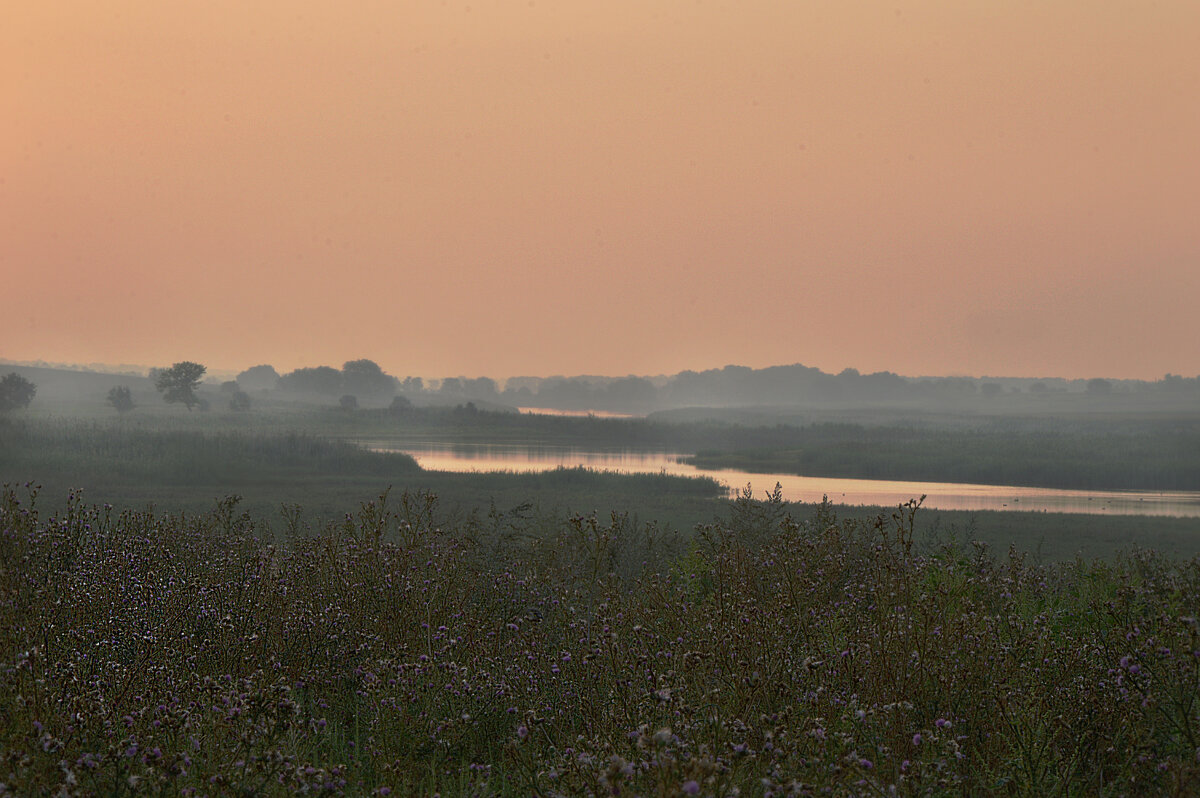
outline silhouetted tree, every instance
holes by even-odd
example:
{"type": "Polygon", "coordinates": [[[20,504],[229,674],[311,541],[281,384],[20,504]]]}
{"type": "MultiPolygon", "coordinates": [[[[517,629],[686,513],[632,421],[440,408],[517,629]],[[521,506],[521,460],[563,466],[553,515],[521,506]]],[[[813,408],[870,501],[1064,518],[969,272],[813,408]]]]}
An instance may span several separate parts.
{"type": "Polygon", "coordinates": [[[238,374],[236,380],[239,386],[245,391],[266,390],[273,390],[280,380],[280,376],[272,365],[255,365],[238,374]]]}
{"type": "Polygon", "coordinates": [[[346,410],[355,410],[358,406],[358,401],[356,396],[348,394],[342,396],[339,400],[340,407],[346,410]]]}
{"type": "Polygon", "coordinates": [[[237,389],[232,393],[229,404],[230,409],[234,411],[241,412],[248,411],[251,406],[251,398],[249,394],[244,391],[237,389]]]}
{"type": "Polygon", "coordinates": [[[283,390],[331,395],[337,395],[342,391],[343,381],[342,372],[329,366],[320,366],[313,368],[305,368],[297,369],[281,377],[278,382],[278,387],[283,390]]]}
{"type": "Polygon", "coordinates": [[[641,377],[630,376],[614,380],[603,390],[603,397],[605,404],[614,409],[644,409],[653,404],[657,395],[657,388],[648,380],[641,377]]]}
{"type": "Polygon", "coordinates": [[[135,408],[135,404],[132,398],[131,391],[128,386],[114,386],[109,391],[107,395],[107,403],[111,405],[121,416],[135,408]]]}
{"type": "Polygon", "coordinates": [[[480,377],[478,378],[461,380],[462,390],[465,395],[475,398],[487,400],[495,400],[498,395],[498,390],[495,381],[487,377],[480,377]]]}
{"type": "Polygon", "coordinates": [[[375,362],[368,359],[361,359],[345,362],[342,369],[342,384],[344,390],[367,397],[374,396],[387,396],[395,393],[397,382],[395,378],[383,372],[381,368],[375,362]]]}
{"type": "Polygon", "coordinates": [[[29,405],[36,394],[36,386],[31,382],[15,372],[11,372],[0,380],[0,412],[7,412],[20,408],[24,408],[29,405]]]}
{"type": "Polygon", "coordinates": [[[1113,386],[1111,381],[1101,378],[1094,378],[1088,380],[1086,389],[1088,394],[1097,395],[1107,395],[1112,393],[1113,386]]]}
{"type": "Polygon", "coordinates": [[[171,403],[183,403],[191,411],[193,407],[201,404],[201,400],[195,393],[206,370],[205,366],[194,362],[183,361],[173,364],[170,368],[157,371],[154,378],[156,389],[163,394],[164,401],[171,403]]]}
{"type": "Polygon", "coordinates": [[[390,406],[390,410],[397,412],[403,412],[412,409],[413,405],[411,401],[405,397],[397,394],[392,400],[390,406]]]}

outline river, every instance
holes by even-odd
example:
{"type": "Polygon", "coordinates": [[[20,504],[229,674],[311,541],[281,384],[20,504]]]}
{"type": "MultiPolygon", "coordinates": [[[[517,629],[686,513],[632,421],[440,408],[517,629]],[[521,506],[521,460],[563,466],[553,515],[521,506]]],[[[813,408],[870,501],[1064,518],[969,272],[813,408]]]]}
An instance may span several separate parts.
{"type": "Polygon", "coordinates": [[[469,444],[400,444],[378,441],[362,441],[371,450],[401,452],[412,455],[423,469],[454,472],[542,471],[563,467],[581,467],[621,473],[666,473],[687,476],[709,476],[724,484],[732,493],[750,484],[759,499],[779,482],[785,501],[819,502],[825,494],[836,504],[854,505],[893,506],[925,494],[924,507],[936,509],[1018,511],[1127,515],[1200,517],[1200,492],[1140,491],[1093,491],[947,483],[815,477],[725,470],[701,469],[679,462],[682,455],[675,453],[636,451],[602,451],[553,446],[469,444]]]}

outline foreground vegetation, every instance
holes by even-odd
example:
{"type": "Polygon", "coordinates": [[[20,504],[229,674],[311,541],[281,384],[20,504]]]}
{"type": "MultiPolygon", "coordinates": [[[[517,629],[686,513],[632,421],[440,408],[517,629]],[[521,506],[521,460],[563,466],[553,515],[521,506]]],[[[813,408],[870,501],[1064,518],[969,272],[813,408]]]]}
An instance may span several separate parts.
{"type": "Polygon", "coordinates": [[[0,792],[13,794],[618,795],[1102,794],[1193,793],[1200,788],[1200,565],[1137,552],[1116,562],[1034,566],[1015,553],[996,559],[980,548],[947,548],[921,556],[913,546],[914,505],[869,522],[841,519],[825,504],[812,519],[797,523],[780,503],[738,500],[723,523],[705,527],[690,544],[671,546],[614,518],[577,517],[542,536],[519,535],[510,527],[450,529],[434,526],[419,497],[381,498],[321,533],[278,547],[231,500],[211,515],[182,517],[88,507],[74,497],[63,513],[44,518],[31,498],[6,488],[0,506],[0,792]]]}

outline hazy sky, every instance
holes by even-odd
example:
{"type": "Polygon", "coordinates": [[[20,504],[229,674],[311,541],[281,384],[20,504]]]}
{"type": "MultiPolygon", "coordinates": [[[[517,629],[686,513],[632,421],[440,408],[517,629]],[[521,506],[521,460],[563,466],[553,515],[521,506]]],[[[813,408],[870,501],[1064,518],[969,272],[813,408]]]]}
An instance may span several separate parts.
{"type": "Polygon", "coordinates": [[[901,373],[1142,377],[1200,373],[1200,6],[1195,0],[947,0],[940,2],[621,0],[258,2],[243,0],[12,3],[0,28],[0,358],[164,364],[186,358],[233,370],[266,361],[284,370],[370,356],[394,374],[670,373],[684,368],[787,363],[901,373]]]}

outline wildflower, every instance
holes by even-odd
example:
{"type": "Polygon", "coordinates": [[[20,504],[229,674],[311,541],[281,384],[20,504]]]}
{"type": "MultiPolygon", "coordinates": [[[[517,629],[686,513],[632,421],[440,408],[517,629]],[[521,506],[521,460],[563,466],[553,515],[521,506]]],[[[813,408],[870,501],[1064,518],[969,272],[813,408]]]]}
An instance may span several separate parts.
{"type": "Polygon", "coordinates": [[[684,793],[688,795],[695,795],[699,793],[700,789],[699,783],[695,780],[689,780],[684,782],[681,788],[684,793]]]}

